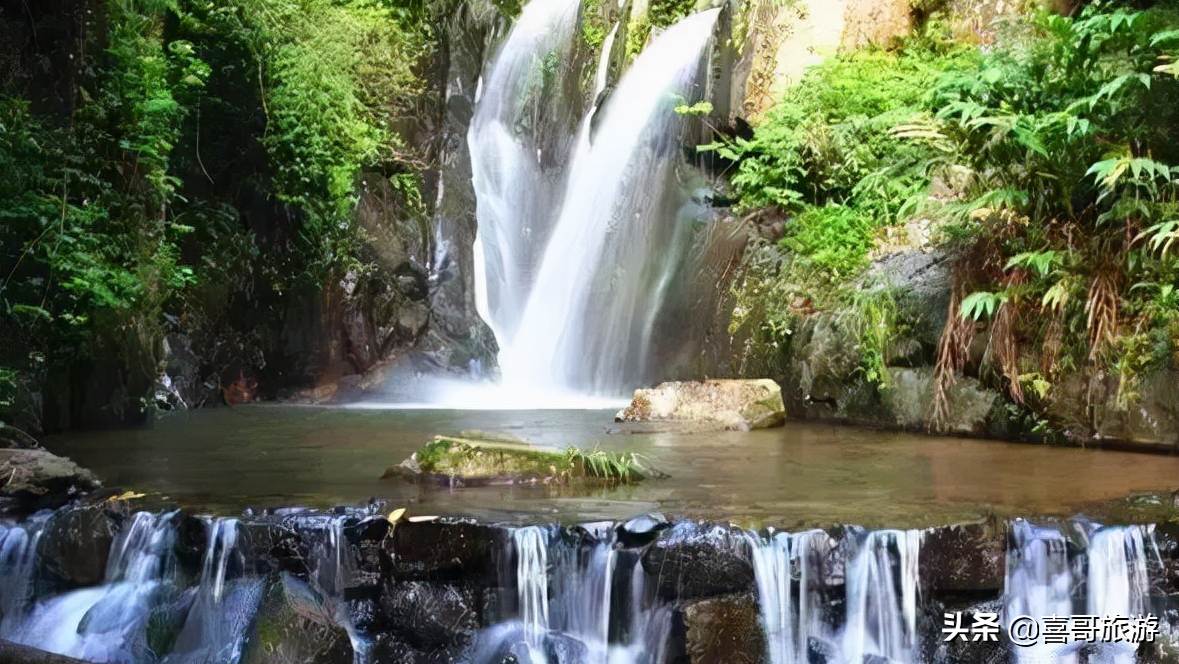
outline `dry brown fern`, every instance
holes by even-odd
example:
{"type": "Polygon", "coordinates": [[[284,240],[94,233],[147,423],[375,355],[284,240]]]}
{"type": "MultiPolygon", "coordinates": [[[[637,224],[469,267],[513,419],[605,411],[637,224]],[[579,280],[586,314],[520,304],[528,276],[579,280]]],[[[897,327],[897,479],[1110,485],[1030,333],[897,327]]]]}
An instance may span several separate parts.
{"type": "MultiPolygon", "coordinates": [[[[998,306],[990,328],[987,346],[983,362],[992,366],[1007,380],[1007,393],[1014,402],[1022,404],[1024,400],[1023,388],[1020,382],[1019,359],[1019,346],[1016,333],[1019,316],[1019,302],[1014,299],[1009,299],[998,306]]],[[[1027,283],[1027,273],[1021,269],[1014,269],[1004,280],[1004,289],[1010,289],[1027,283]]]]}
{"type": "Polygon", "coordinates": [[[1089,287],[1085,309],[1088,319],[1090,354],[1089,360],[1096,363],[1103,354],[1114,346],[1117,338],[1120,295],[1120,272],[1113,264],[1107,263],[1099,269],[1089,287]]]}
{"type": "Polygon", "coordinates": [[[950,414],[950,388],[954,385],[965,366],[968,358],[968,350],[975,323],[962,315],[960,310],[965,294],[965,285],[955,269],[954,285],[952,290],[946,324],[939,339],[935,369],[933,398],[928,419],[928,428],[930,432],[941,432],[945,430],[950,414]]]}

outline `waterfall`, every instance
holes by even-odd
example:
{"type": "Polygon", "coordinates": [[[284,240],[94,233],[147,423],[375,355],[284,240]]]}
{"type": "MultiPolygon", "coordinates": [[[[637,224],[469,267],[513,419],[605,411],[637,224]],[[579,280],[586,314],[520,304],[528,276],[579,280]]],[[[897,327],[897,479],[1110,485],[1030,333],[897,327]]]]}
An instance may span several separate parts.
{"type": "Polygon", "coordinates": [[[112,543],[103,586],[72,591],[37,604],[21,624],[5,631],[4,638],[53,652],[93,662],[123,662],[142,661],[145,649],[149,647],[146,633],[152,610],[166,591],[165,584],[174,572],[173,548],[175,532],[169,515],[160,516],[142,512],[134,515],[112,543]]]}
{"type": "Polygon", "coordinates": [[[807,664],[808,643],[811,638],[829,638],[823,627],[817,605],[822,578],[821,555],[832,546],[830,537],[820,529],[794,534],[779,532],[764,538],[754,532],[748,534],[752,555],[762,624],[766,637],[768,664],[807,664]],[[794,593],[792,568],[798,568],[798,593],[794,593]]]}
{"type": "MultiPolygon", "coordinates": [[[[1033,525],[1023,520],[1017,520],[1011,524],[1010,541],[1006,559],[1004,624],[1009,628],[1016,617],[1025,616],[1038,620],[1048,616],[1072,617],[1071,589],[1073,584],[1072,571],[1068,557],[1066,539],[1058,529],[1033,525]]],[[[1056,645],[1039,642],[1032,645],[1012,648],[1016,662],[1067,664],[1077,662],[1074,644],[1056,645]]]]}
{"type": "Polygon", "coordinates": [[[23,620],[33,599],[31,584],[37,558],[36,552],[45,521],[45,518],[35,518],[22,525],[0,526],[0,600],[0,635],[7,635],[23,620]]]}
{"type": "Polygon", "coordinates": [[[476,243],[476,298],[479,312],[501,341],[514,335],[551,225],[552,210],[559,204],[564,185],[564,165],[569,157],[569,128],[558,115],[562,108],[548,100],[563,97],[564,79],[573,75],[568,64],[576,35],[578,0],[534,0],[525,5],[518,20],[488,66],[477,93],[477,104],[468,135],[479,225],[476,243]]]}
{"type": "MultiPolygon", "coordinates": [[[[569,163],[552,157],[565,147],[547,134],[554,126],[546,117],[520,112],[534,108],[535,73],[571,34],[572,6],[565,0],[535,0],[530,3],[488,69],[469,136],[478,206],[480,255],[484,266],[477,298],[499,340],[503,383],[515,391],[539,390],[616,395],[647,377],[652,334],[673,275],[687,258],[692,237],[692,219],[683,219],[672,179],[682,154],[680,135],[682,121],[673,108],[693,95],[704,51],[709,42],[719,9],[692,15],[660,34],[638,57],[605,102],[582,118],[569,163]]],[[[603,54],[594,83],[603,88],[609,57],[603,54]]],[[[550,96],[559,108],[568,97],[550,96]]]]}
{"type": "Polygon", "coordinates": [[[548,534],[545,529],[538,527],[527,527],[514,530],[513,539],[517,560],[517,584],[520,610],[527,641],[534,648],[539,647],[549,627],[548,574],[547,566],[548,534]]]}
{"type": "Polygon", "coordinates": [[[607,664],[613,577],[617,560],[617,552],[613,545],[612,533],[602,533],[600,539],[587,547],[579,546],[561,548],[554,560],[552,577],[555,588],[555,597],[550,606],[552,610],[552,627],[577,638],[588,647],[589,655],[585,664],[607,664]]]}
{"type": "Polygon", "coordinates": [[[842,641],[844,659],[848,662],[859,662],[867,655],[876,655],[899,664],[915,661],[918,637],[916,629],[920,538],[920,530],[898,531],[869,531],[846,571],[847,614],[842,641]],[[895,547],[897,556],[895,573],[892,551],[895,547]],[[897,595],[898,584],[902,593],[897,595]]]}
{"type": "Polygon", "coordinates": [[[920,638],[917,623],[918,612],[920,531],[873,531],[862,534],[855,555],[844,564],[845,616],[841,631],[836,631],[824,623],[822,616],[825,571],[823,559],[836,545],[821,529],[797,533],[772,533],[765,538],[753,532],[747,535],[751,547],[761,618],[766,640],[767,657],[770,664],[808,664],[812,641],[827,642],[826,649],[839,651],[838,659],[828,659],[833,664],[857,664],[878,659],[896,664],[918,661],[920,638]],[[795,568],[797,572],[797,593],[794,588],[795,568]]]}
{"type": "MultiPolygon", "coordinates": [[[[1088,549],[1087,616],[1139,616],[1148,614],[1150,583],[1148,574],[1145,543],[1150,536],[1150,530],[1140,526],[1100,528],[1092,535],[1088,549]]],[[[1106,661],[1112,664],[1133,664],[1138,643],[1104,643],[1100,647],[1105,658],[1101,660],[1090,658],[1091,662],[1106,661]]]]}
{"type": "Polygon", "coordinates": [[[262,597],[262,580],[241,574],[245,562],[237,545],[239,526],[237,519],[206,520],[207,545],[203,556],[199,580],[193,603],[186,616],[171,654],[164,660],[168,664],[233,663],[240,658],[249,627],[262,597]]]}
{"type": "Polygon", "coordinates": [[[542,527],[522,527],[512,531],[512,546],[516,563],[514,571],[519,606],[518,618],[495,626],[482,633],[471,652],[474,664],[497,664],[509,657],[527,664],[658,664],[664,663],[672,628],[672,608],[656,599],[637,556],[631,557],[621,566],[613,532],[607,529],[571,541],[558,532],[542,527]],[[611,610],[626,605],[614,599],[614,584],[629,576],[630,603],[625,626],[611,610]]]}

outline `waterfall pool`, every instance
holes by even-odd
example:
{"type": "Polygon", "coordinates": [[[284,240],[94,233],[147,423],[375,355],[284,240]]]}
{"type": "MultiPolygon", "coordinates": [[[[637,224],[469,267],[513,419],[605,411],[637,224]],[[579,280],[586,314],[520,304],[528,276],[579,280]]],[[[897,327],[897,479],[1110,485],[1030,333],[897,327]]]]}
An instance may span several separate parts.
{"type": "Polygon", "coordinates": [[[407,507],[411,515],[462,515],[486,519],[541,523],[627,518],[654,509],[674,518],[711,519],[794,528],[852,522],[871,527],[912,528],[978,519],[984,516],[1070,515],[1095,509],[1137,493],[1172,491],[1179,473],[1179,457],[906,434],[801,423],[770,430],[684,434],[613,434],[612,410],[487,411],[346,409],[261,404],[172,414],[142,429],[78,433],[46,438],[45,447],[94,470],[107,485],[161,493],[197,512],[236,516],[246,508],[300,505],[315,507],[362,503],[371,498],[386,499],[390,508],[407,507]],[[436,434],[456,435],[467,429],[503,433],[538,444],[639,452],[671,478],[606,489],[524,485],[451,489],[380,478],[385,468],[399,463],[436,434]]]}

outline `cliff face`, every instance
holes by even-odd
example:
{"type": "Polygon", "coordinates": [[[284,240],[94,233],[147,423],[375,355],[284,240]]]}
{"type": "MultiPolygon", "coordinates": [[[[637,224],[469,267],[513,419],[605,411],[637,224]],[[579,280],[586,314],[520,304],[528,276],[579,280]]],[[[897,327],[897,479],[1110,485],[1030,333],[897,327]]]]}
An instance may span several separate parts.
{"type": "Polygon", "coordinates": [[[0,271],[5,275],[0,352],[0,419],[35,432],[142,421],[145,403],[168,409],[295,395],[320,400],[376,366],[413,354],[445,372],[494,363],[494,341],[474,311],[470,265],[475,223],[465,136],[482,62],[510,18],[489,2],[458,2],[433,4],[434,14],[409,17],[358,4],[310,3],[297,12],[256,12],[248,1],[218,7],[182,2],[171,8],[138,8],[91,0],[31,4],[5,1],[0,7],[0,87],[12,176],[1,196],[0,271]]]}

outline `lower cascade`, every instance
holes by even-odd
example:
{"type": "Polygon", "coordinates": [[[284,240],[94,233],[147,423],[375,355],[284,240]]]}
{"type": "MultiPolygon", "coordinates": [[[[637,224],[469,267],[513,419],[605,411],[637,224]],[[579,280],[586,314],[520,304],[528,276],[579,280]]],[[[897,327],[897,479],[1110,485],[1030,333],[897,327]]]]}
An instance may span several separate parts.
{"type": "Polygon", "coordinates": [[[959,662],[1145,663],[1169,661],[1174,567],[1179,547],[1174,531],[1148,526],[1104,527],[1086,522],[1011,522],[1005,529],[975,525],[916,530],[868,530],[856,527],[788,532],[689,522],[668,523],[656,515],[624,522],[520,527],[444,519],[392,523],[374,509],[282,510],[232,519],[195,518],[178,511],[152,513],[91,506],[64,509],[0,528],[0,639],[90,662],[231,664],[277,661],[310,661],[347,664],[450,661],[471,664],[716,664],[726,662],[781,664],[951,664],[959,662]],[[1041,631],[1030,641],[1016,625],[1035,621],[1041,631]],[[1145,616],[1157,617],[1152,629],[1142,629],[1145,616]],[[1086,638],[1085,624],[1098,630],[1086,638]]]}

